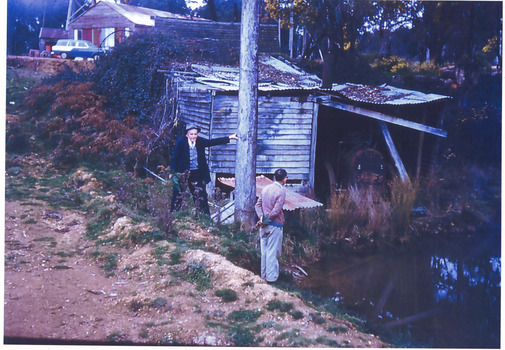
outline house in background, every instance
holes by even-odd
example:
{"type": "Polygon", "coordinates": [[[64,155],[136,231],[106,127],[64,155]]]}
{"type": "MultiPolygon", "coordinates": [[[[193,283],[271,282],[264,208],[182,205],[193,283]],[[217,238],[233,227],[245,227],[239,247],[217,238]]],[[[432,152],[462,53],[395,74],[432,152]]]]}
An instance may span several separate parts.
{"type": "Polygon", "coordinates": [[[90,41],[96,45],[105,48],[110,48],[123,41],[133,32],[154,28],[155,24],[155,18],[164,18],[186,20],[203,20],[198,18],[191,18],[191,17],[153,9],[101,1],[94,5],[76,19],[68,24],[68,31],[72,34],[72,38],[77,40],[81,39],[90,41]]]}
{"type": "MultiPolygon", "coordinates": [[[[155,28],[161,31],[172,34],[176,37],[180,37],[187,41],[196,40],[207,43],[210,47],[218,43],[225,43],[230,47],[240,48],[240,23],[232,23],[214,22],[202,18],[186,16],[158,10],[122,4],[100,1],[93,5],[73,21],[68,24],[68,29],[73,39],[79,39],[88,40],[101,47],[110,48],[125,40],[131,33],[155,28]]],[[[280,43],[279,39],[278,26],[260,24],[259,51],[274,54],[279,53],[280,43]]]]}

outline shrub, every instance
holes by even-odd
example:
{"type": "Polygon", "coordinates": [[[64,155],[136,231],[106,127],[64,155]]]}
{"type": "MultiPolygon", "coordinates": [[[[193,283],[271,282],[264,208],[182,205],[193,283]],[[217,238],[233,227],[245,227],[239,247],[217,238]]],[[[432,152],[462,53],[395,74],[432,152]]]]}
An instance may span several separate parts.
{"type": "Polygon", "coordinates": [[[132,115],[139,120],[147,123],[161,120],[166,106],[163,97],[165,93],[165,75],[159,71],[177,68],[185,69],[186,63],[192,59],[205,60],[226,64],[238,62],[238,53],[233,53],[224,45],[219,45],[214,48],[208,49],[205,42],[197,42],[185,43],[170,34],[155,29],[140,33],[136,32],[125,41],[116,46],[113,51],[97,62],[95,76],[98,91],[107,98],[109,105],[115,113],[123,117],[132,115]]]}
{"type": "Polygon", "coordinates": [[[278,300],[272,300],[267,303],[267,309],[270,311],[278,310],[283,312],[287,312],[291,310],[293,307],[293,303],[291,302],[285,302],[278,300]]]}
{"type": "Polygon", "coordinates": [[[160,308],[164,307],[167,303],[167,301],[166,299],[162,297],[158,297],[150,303],[150,307],[156,308],[160,308]]]}
{"type": "Polygon", "coordinates": [[[241,325],[235,325],[230,328],[229,335],[232,342],[237,346],[242,347],[249,346],[253,346],[259,342],[254,336],[251,331],[248,327],[244,327],[241,325]]]}
{"type": "Polygon", "coordinates": [[[311,321],[312,320],[315,323],[320,325],[325,323],[327,321],[318,313],[311,313],[309,316],[311,321]]]}
{"type": "Polygon", "coordinates": [[[331,332],[338,334],[341,333],[347,333],[349,330],[350,329],[346,326],[342,324],[337,324],[339,325],[331,325],[328,327],[328,331],[331,332]]]}
{"type": "Polygon", "coordinates": [[[8,122],[6,130],[6,149],[8,152],[21,153],[29,151],[30,143],[30,135],[23,124],[19,122],[8,122]]]}
{"type": "Polygon", "coordinates": [[[56,98],[56,92],[64,89],[67,84],[66,82],[60,82],[55,85],[45,85],[31,89],[24,100],[24,104],[30,114],[31,114],[35,117],[44,116],[51,112],[52,106],[56,98]]]}
{"type": "Polygon", "coordinates": [[[303,312],[302,312],[298,310],[292,310],[294,311],[290,311],[289,314],[296,320],[302,319],[304,316],[303,312]]]}
{"type": "Polygon", "coordinates": [[[221,298],[223,302],[229,302],[238,300],[238,296],[236,292],[230,289],[220,289],[222,290],[217,290],[215,293],[215,295],[221,298]]]}
{"type": "Polygon", "coordinates": [[[145,303],[141,301],[137,300],[133,300],[129,303],[128,307],[130,310],[136,312],[143,308],[145,305],[145,303]]]}
{"type": "Polygon", "coordinates": [[[405,59],[401,57],[397,56],[392,56],[388,57],[382,57],[372,62],[371,67],[381,72],[387,73],[392,72],[406,71],[410,70],[410,66],[409,62],[405,59]]]}
{"type": "Polygon", "coordinates": [[[246,310],[242,309],[240,310],[236,310],[231,312],[228,316],[228,320],[236,322],[246,322],[248,323],[257,321],[257,319],[261,316],[262,312],[261,311],[253,310],[246,310]]]}
{"type": "Polygon", "coordinates": [[[188,263],[185,279],[197,285],[197,290],[202,291],[208,289],[212,286],[212,281],[211,279],[212,275],[212,271],[207,270],[205,262],[200,262],[193,260],[188,263]]]}

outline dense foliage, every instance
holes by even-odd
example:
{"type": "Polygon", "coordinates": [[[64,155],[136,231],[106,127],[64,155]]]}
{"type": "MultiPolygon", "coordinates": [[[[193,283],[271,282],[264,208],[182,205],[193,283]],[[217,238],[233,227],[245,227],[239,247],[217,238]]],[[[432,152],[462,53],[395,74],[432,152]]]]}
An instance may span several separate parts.
{"type": "Polygon", "coordinates": [[[102,60],[98,61],[94,76],[97,91],[106,98],[112,111],[122,117],[132,115],[141,122],[151,125],[162,122],[163,116],[159,115],[166,109],[163,99],[166,92],[165,82],[166,78],[164,73],[173,70],[186,70],[192,62],[219,62],[223,64],[236,64],[238,60],[238,53],[229,48],[226,44],[212,46],[199,42],[184,43],[175,36],[153,30],[133,34],[128,40],[116,46],[113,51],[102,60]]]}
{"type": "MultiPolygon", "coordinates": [[[[38,134],[52,151],[53,161],[62,166],[71,166],[80,161],[92,161],[111,168],[122,168],[128,171],[139,171],[145,166],[167,166],[173,145],[176,124],[172,93],[165,83],[167,78],[165,73],[176,69],[185,70],[189,62],[197,60],[211,62],[219,61],[230,64],[236,64],[239,52],[234,52],[225,45],[211,49],[196,42],[190,45],[178,42],[172,37],[156,31],[133,34],[128,40],[118,46],[108,55],[97,63],[95,69],[76,73],[68,69],[53,77],[46,79],[42,85],[32,90],[26,99],[26,105],[30,110],[38,134]]],[[[11,135],[9,148],[20,148],[26,137],[18,138],[11,135]]],[[[22,136],[22,129],[12,125],[11,133],[22,136]]]]}

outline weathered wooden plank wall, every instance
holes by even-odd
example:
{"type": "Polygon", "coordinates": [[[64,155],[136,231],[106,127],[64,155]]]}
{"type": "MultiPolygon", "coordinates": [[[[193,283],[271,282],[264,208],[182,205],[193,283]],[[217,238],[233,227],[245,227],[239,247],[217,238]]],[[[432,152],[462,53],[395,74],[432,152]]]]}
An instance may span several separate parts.
{"type": "MultiPolygon", "coordinates": [[[[204,40],[210,43],[225,43],[231,47],[240,48],[240,23],[232,23],[197,21],[163,18],[155,17],[155,27],[165,32],[172,33],[180,39],[199,40],[204,40]]],[[[260,27],[260,32],[258,48],[259,52],[274,54],[279,54],[280,51],[278,37],[278,29],[276,25],[262,25],[260,27]]]]}
{"type": "Polygon", "coordinates": [[[216,137],[211,135],[210,131],[211,115],[211,104],[212,100],[210,92],[203,90],[184,89],[179,91],[178,98],[178,112],[182,121],[187,124],[194,124],[201,128],[200,135],[207,138],[216,137]]]}
{"type": "MultiPolygon", "coordinates": [[[[311,164],[313,101],[301,100],[296,97],[288,96],[274,96],[269,98],[265,96],[258,96],[258,128],[257,173],[270,175],[278,168],[283,168],[287,170],[290,180],[309,180],[311,164]]],[[[213,104],[212,137],[219,137],[226,136],[236,131],[238,110],[238,96],[222,95],[217,94],[213,104]]],[[[235,144],[214,147],[210,153],[210,164],[211,172],[234,173],[235,144]]]]}

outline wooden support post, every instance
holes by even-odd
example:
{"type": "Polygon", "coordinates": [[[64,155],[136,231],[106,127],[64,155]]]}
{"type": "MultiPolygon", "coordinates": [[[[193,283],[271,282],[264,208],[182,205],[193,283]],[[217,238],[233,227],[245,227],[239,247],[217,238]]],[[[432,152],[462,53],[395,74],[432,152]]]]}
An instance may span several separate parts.
{"type": "Polygon", "coordinates": [[[314,190],[315,180],[315,162],[317,142],[318,117],[319,103],[315,102],[313,109],[312,126],[311,137],[310,161],[309,176],[309,185],[312,191],[314,190]]]}
{"type": "Polygon", "coordinates": [[[259,0],[242,1],[241,37],[240,56],[240,66],[238,100],[239,107],[238,114],[238,126],[237,131],[238,135],[235,168],[237,185],[235,191],[235,220],[241,223],[246,231],[253,230],[256,214],[254,210],[256,199],[256,159],[257,137],[258,105],[258,49],[259,27],[259,0]]]}
{"type": "Polygon", "coordinates": [[[410,181],[407,172],[395,146],[388,128],[384,121],[379,121],[379,125],[381,129],[387,145],[389,149],[391,155],[395,163],[395,165],[399,173],[400,177],[403,181],[410,181]]]}
{"type": "MultiPolygon", "coordinates": [[[[424,132],[421,132],[419,136],[418,151],[417,157],[416,172],[416,180],[419,181],[420,177],[421,169],[422,157],[424,142],[424,132]]],[[[423,110],[422,124],[426,124],[427,113],[426,106],[423,110]]]]}

